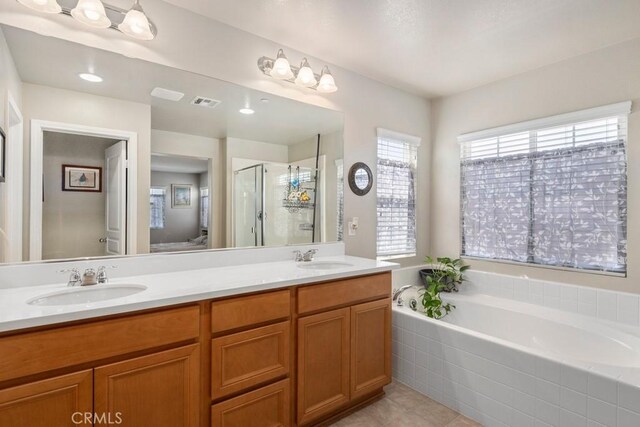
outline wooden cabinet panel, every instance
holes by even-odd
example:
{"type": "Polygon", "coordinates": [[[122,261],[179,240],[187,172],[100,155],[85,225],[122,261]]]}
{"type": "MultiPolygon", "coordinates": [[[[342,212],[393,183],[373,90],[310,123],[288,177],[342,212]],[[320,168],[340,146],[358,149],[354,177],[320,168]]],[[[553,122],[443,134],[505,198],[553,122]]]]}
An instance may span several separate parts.
{"type": "Polygon", "coordinates": [[[351,307],[351,399],[363,396],[378,389],[391,382],[391,304],[390,299],[385,299],[351,307]]]}
{"type": "Polygon", "coordinates": [[[21,377],[37,373],[94,361],[110,357],[196,338],[199,336],[199,306],[194,306],[184,307],[70,326],[9,336],[0,338],[0,381],[21,377]]]}
{"type": "Polygon", "coordinates": [[[177,427],[184,426],[196,427],[199,423],[199,345],[195,344],[95,368],[95,390],[94,401],[96,413],[108,412],[113,414],[120,413],[123,427],[167,426],[177,427]]]}
{"type": "Polygon", "coordinates": [[[0,390],[0,426],[23,427],[55,427],[74,426],[83,423],[85,413],[89,414],[93,413],[93,386],[92,382],[93,374],[92,369],[80,372],[66,375],[27,384],[11,388],[0,390]]]}
{"type": "Polygon", "coordinates": [[[240,328],[257,324],[286,318],[290,316],[290,290],[281,290],[283,291],[272,292],[246,296],[224,300],[211,302],[211,312],[212,332],[216,333],[228,330],[240,328]]]}
{"type": "Polygon", "coordinates": [[[281,381],[212,406],[212,427],[290,427],[290,390],[289,379],[281,381]]]}
{"type": "Polygon", "coordinates": [[[391,273],[383,273],[374,275],[342,280],[315,285],[300,287],[298,291],[298,312],[302,314],[331,308],[344,305],[350,305],[362,301],[389,297],[391,292],[391,273]]]}
{"type": "Polygon", "coordinates": [[[212,398],[216,399],[248,388],[285,375],[289,372],[290,346],[290,326],[288,321],[272,325],[213,339],[212,344],[212,398]]]}
{"type": "Polygon", "coordinates": [[[297,419],[300,424],[305,424],[322,416],[330,413],[349,401],[349,380],[350,308],[343,308],[298,319],[298,404],[297,419]]]}

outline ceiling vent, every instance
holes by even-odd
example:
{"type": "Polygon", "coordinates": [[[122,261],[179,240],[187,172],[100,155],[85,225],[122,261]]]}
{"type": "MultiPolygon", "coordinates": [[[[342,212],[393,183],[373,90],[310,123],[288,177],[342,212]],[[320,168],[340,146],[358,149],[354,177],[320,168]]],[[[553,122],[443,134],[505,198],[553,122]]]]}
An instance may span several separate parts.
{"type": "Polygon", "coordinates": [[[191,102],[192,106],[193,105],[209,108],[214,108],[221,103],[221,101],[205,97],[200,96],[196,96],[191,102]]]}

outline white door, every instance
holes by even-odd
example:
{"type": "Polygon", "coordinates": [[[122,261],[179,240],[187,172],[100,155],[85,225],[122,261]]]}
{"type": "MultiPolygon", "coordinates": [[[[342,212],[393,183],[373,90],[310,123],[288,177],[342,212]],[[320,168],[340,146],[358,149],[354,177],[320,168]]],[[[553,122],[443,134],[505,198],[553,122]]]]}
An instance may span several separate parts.
{"type": "Polygon", "coordinates": [[[106,253],[109,255],[122,255],[126,254],[126,190],[127,186],[126,165],[126,141],[121,141],[105,150],[105,174],[106,216],[105,220],[106,228],[106,253]]]}

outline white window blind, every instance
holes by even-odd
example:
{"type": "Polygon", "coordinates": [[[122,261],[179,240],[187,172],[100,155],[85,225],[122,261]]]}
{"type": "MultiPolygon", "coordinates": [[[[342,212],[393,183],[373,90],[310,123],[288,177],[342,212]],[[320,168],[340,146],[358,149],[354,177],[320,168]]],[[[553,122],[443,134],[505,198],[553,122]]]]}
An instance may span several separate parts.
{"type": "Polygon", "coordinates": [[[165,209],[166,189],[158,187],[152,187],[150,190],[150,229],[163,229],[165,226],[165,209]]]}
{"type": "Polygon", "coordinates": [[[337,232],[337,241],[344,241],[344,176],[343,159],[335,159],[336,171],[336,176],[337,186],[336,190],[337,202],[336,222],[337,232]]]}
{"type": "Polygon", "coordinates": [[[416,187],[417,150],[420,142],[419,138],[382,129],[378,129],[377,170],[377,257],[382,258],[390,258],[396,256],[410,256],[416,254],[416,187]]]}
{"type": "Polygon", "coordinates": [[[461,137],[461,205],[462,255],[543,265],[622,273],[626,273],[627,181],[626,167],[627,117],[631,103],[622,103],[610,106],[515,125],[461,137]]]}
{"type": "Polygon", "coordinates": [[[200,224],[201,228],[208,229],[209,205],[209,188],[200,188],[200,224]]]}

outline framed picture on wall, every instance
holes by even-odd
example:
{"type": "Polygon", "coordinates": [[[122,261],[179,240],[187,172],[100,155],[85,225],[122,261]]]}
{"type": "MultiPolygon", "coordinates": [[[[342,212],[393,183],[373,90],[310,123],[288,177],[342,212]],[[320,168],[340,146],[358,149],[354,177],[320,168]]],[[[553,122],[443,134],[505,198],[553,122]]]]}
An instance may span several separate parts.
{"type": "Polygon", "coordinates": [[[172,184],[172,208],[191,208],[192,204],[192,185],[186,184],[172,184]]]}
{"type": "Polygon", "coordinates": [[[102,167],[71,165],[64,164],[62,167],[62,191],[98,192],[102,192],[102,167]]]}
{"type": "Polygon", "coordinates": [[[0,128],[0,182],[5,182],[6,168],[6,137],[4,132],[2,128],[0,128]]]}

